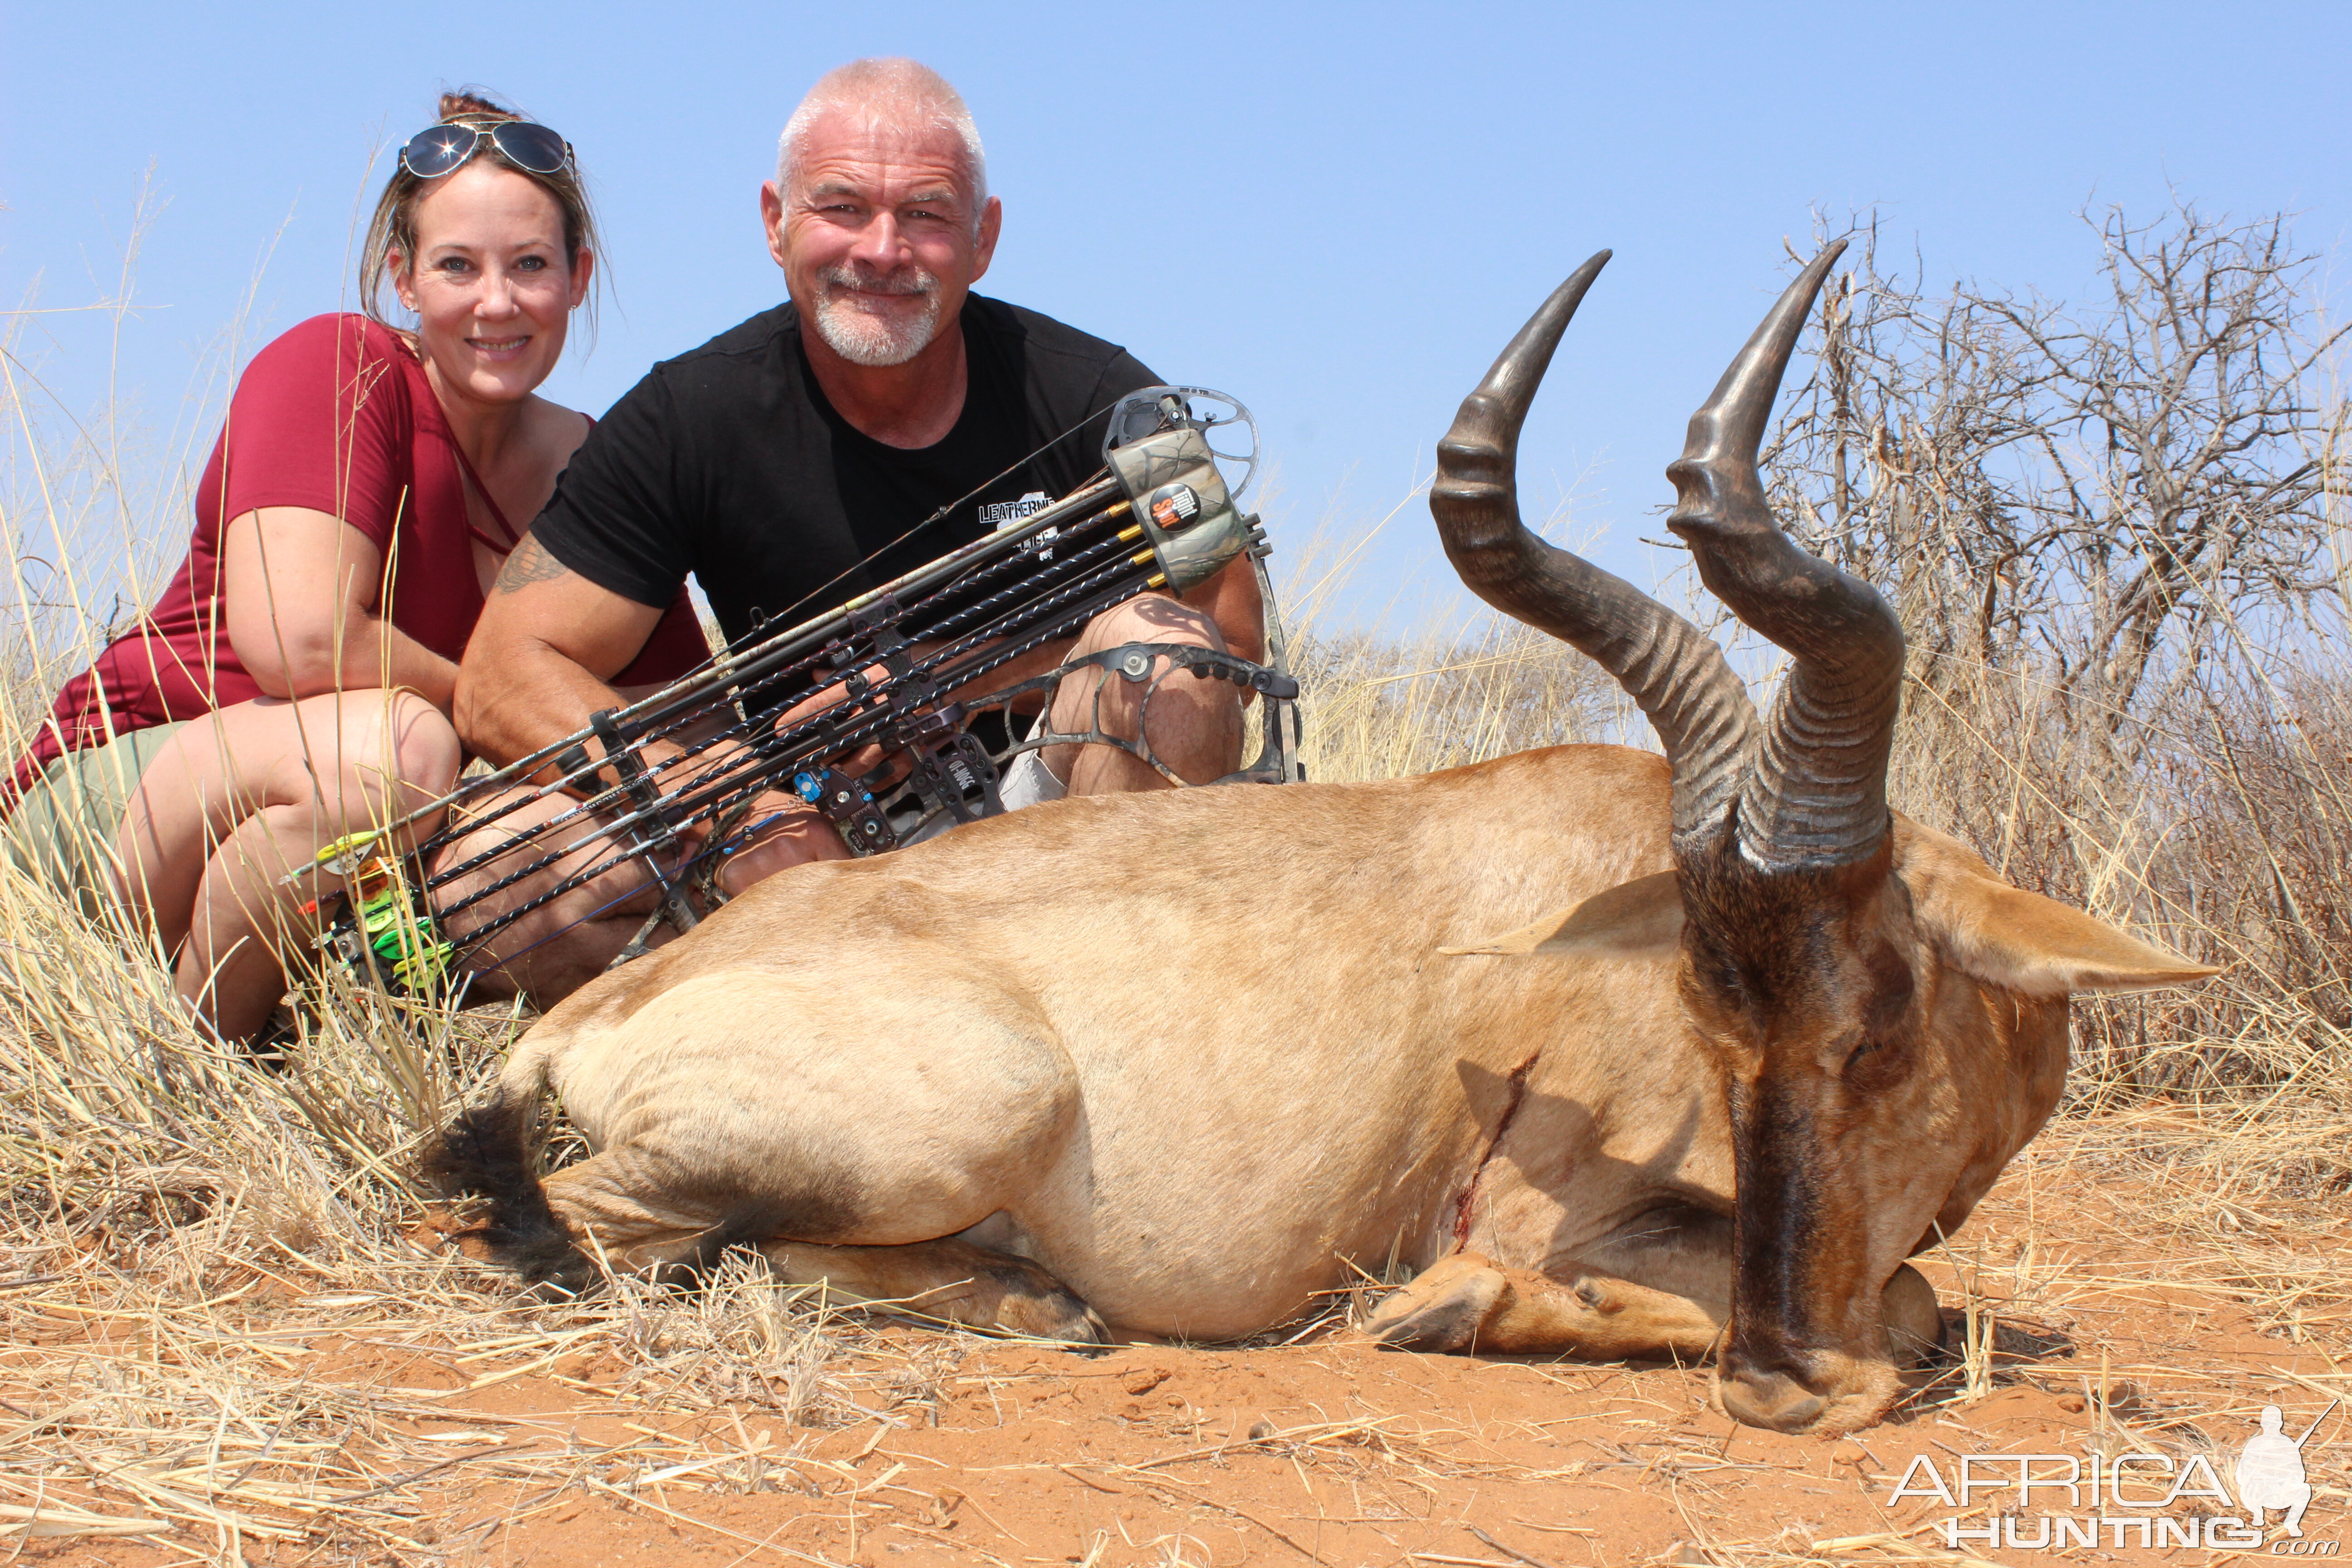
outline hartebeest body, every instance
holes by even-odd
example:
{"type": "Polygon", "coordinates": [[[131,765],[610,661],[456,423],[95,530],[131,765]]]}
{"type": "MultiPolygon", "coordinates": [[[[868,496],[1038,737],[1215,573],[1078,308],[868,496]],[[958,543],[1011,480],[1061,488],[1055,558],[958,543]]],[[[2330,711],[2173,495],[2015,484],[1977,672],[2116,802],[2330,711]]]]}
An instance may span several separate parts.
{"type": "Polygon", "coordinates": [[[1115,795],[1037,807],[877,859],[808,866],[760,885],[684,939],[578,992],[524,1038],[489,1101],[451,1131],[450,1175],[495,1199],[489,1229],[509,1259],[541,1276],[583,1270],[583,1239],[625,1267],[707,1259],[730,1244],[756,1246],[782,1275],[971,1322],[1061,1335],[1238,1336],[1278,1325],[1392,1253],[1420,1273],[1373,1315],[1383,1339],[1428,1348],[1719,1357],[1719,1397],[1738,1419],[1790,1430],[1866,1425],[1894,1397],[1904,1345],[1941,1332],[1932,1292],[1903,1259],[1957,1228],[2061,1094],[2070,992],[2168,984],[2211,973],[2001,880],[1962,845],[1888,813],[1882,784],[1901,670],[1901,634],[1874,593],[1789,544],[1766,514],[1753,461],[1766,414],[1828,255],[1794,283],[1694,423],[1673,518],[1713,592],[1794,657],[1779,710],[1764,723],[1713,645],[1670,611],[1520,527],[1510,479],[1517,431],[1553,347],[1604,255],[1563,285],[1463,406],[1433,501],[1450,554],[1474,590],[1601,661],[1651,716],[1668,753],[1567,746],[1398,782],[1115,795]],[[551,1085],[595,1152],[539,1184],[526,1135],[551,1085]]]}

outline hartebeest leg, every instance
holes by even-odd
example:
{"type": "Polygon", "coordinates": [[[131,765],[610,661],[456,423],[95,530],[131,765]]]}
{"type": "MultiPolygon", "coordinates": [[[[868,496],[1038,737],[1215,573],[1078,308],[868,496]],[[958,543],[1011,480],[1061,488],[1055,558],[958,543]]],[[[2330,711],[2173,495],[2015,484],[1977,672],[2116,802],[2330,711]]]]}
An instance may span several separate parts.
{"type": "Polygon", "coordinates": [[[831,1296],[849,1300],[901,1305],[911,1314],[971,1327],[1050,1339],[1101,1344],[1110,1338],[1108,1329],[1082,1300],[1034,1262],[952,1238],[892,1247],[827,1247],[770,1241],[758,1248],[780,1279],[792,1285],[824,1285],[831,1296]]]}
{"type": "MultiPolygon", "coordinates": [[[[1700,1358],[1710,1353],[1728,1317],[1728,1297],[1701,1301],[1564,1262],[1545,1272],[1502,1268],[1478,1254],[1465,1252],[1445,1258],[1381,1300],[1363,1327],[1383,1344],[1428,1351],[1570,1354],[1595,1360],[1700,1358]]],[[[1898,1363],[1913,1363],[1942,1343],[1942,1321],[1931,1286],[1908,1265],[1899,1267],[1881,1295],[1898,1363]]]]}
{"type": "MultiPolygon", "coordinates": [[[[827,1246],[773,1238],[769,1205],[736,1204],[723,1210],[658,1178],[641,1151],[607,1151],[554,1173],[544,1184],[549,1205],[575,1233],[586,1237],[612,1268],[631,1270],[707,1269],[729,1246],[746,1246],[760,1253],[781,1281],[794,1285],[823,1284],[840,1300],[905,1304],[909,1312],[969,1327],[1081,1342],[1104,1342],[1109,1331],[1083,1300],[1034,1262],[953,1237],[893,1246],[827,1246]]],[[[805,1216],[818,1211],[810,1204],[784,1206],[805,1216]]]]}
{"type": "Polygon", "coordinates": [[[1479,1254],[1461,1253],[1445,1258],[1381,1300],[1364,1327],[1375,1339],[1396,1347],[1434,1351],[1572,1354],[1597,1360],[1703,1357],[1720,1332],[1728,1303],[1705,1304],[1566,1262],[1550,1273],[1499,1268],[1479,1254]]]}
{"type": "Polygon", "coordinates": [[[757,1229],[747,1227],[739,1215],[712,1201],[715,1194],[665,1179],[667,1163],[652,1159],[636,1147],[612,1148],[551,1173],[543,1183],[547,1206],[587,1252],[612,1269],[634,1271],[710,1262],[725,1246],[763,1238],[757,1229]]]}

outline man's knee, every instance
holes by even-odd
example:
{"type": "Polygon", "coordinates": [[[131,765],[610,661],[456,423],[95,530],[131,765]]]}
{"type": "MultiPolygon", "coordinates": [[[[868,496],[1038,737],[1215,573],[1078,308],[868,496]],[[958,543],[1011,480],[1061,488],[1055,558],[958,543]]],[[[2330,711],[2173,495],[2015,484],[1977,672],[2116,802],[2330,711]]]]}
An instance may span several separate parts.
{"type": "MultiPolygon", "coordinates": [[[[1226,648],[1216,621],[1203,611],[1171,599],[1150,595],[1108,609],[1091,622],[1074,653],[1080,656],[1113,651],[1133,644],[1163,644],[1201,647],[1221,652],[1226,648]]],[[[1136,710],[1149,699],[1165,695],[1175,670],[1165,657],[1154,659],[1147,675],[1139,679],[1122,671],[1096,670],[1093,682],[1064,682],[1066,705],[1080,692],[1130,731],[1136,710]]],[[[1186,706],[1221,710],[1229,706],[1238,711],[1239,700],[1234,689],[1222,681],[1174,680],[1174,692],[1186,706]]]]}
{"type": "MultiPolygon", "coordinates": [[[[1242,730],[1240,692],[1229,683],[1180,674],[1170,659],[1160,657],[1139,675],[1124,668],[1077,670],[1061,683],[1052,711],[1056,728],[1083,732],[1091,727],[1145,746],[1149,756],[1113,754],[1113,748],[1066,743],[1046,749],[1045,765],[1076,795],[1166,787],[1166,769],[1184,782],[1207,783],[1238,767],[1242,730]]],[[[1131,644],[1171,644],[1226,651],[1217,623],[1203,610],[1153,595],[1108,610],[1090,623],[1076,651],[1079,657],[1113,651],[1131,644]]]]}
{"type": "Polygon", "coordinates": [[[1081,653],[1099,651],[1129,643],[1170,643],[1224,650],[1225,642],[1214,618],[1204,611],[1165,596],[1151,594],[1106,610],[1088,624],[1078,648],[1081,653]]]}

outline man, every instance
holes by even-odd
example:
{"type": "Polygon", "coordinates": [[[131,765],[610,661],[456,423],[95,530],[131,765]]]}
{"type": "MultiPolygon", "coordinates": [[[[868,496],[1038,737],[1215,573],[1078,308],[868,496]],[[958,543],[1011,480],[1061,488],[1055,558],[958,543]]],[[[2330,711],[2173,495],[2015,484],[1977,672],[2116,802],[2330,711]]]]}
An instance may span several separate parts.
{"type": "MultiPolygon", "coordinates": [[[[1158,378],[1123,351],[1032,312],[970,294],[992,261],[1002,220],[969,110],[943,78],[910,60],[872,59],[839,68],[816,84],[791,119],[760,202],[771,255],[784,272],[790,301],[656,369],[609,413],[570,463],[554,497],[504,569],[468,647],[456,688],[456,723],[472,750],[500,763],[562,740],[623,700],[608,682],[636,654],[687,573],[697,576],[730,641],[767,620],[803,620],[988,531],[990,515],[1071,490],[1097,468],[1108,406],[1158,378]],[[976,490],[952,515],[912,539],[901,538],[941,506],[976,490]]],[[[1180,601],[1157,594],[1105,613],[1076,642],[1042,649],[1003,674],[1007,684],[1081,654],[1135,641],[1194,644],[1263,658],[1263,610],[1244,559],[1180,601]]],[[[643,898],[610,908],[614,889],[601,882],[565,896],[502,933],[488,958],[544,1006],[601,971],[643,920],[643,898]]],[[[1166,682],[1150,702],[1150,747],[1185,780],[1204,783],[1238,767],[1242,729],[1238,694],[1224,681],[1166,682]]],[[[728,862],[720,888],[730,894],[789,866],[848,853],[828,821],[788,791],[761,799],[751,817],[783,820],[728,862]]],[[[1117,748],[1057,746],[1006,781],[1009,801],[1167,786],[1156,771],[1117,748]]],[[[1099,684],[1104,731],[1136,739],[1139,686],[1091,677],[1065,682],[1053,716],[1063,730],[1087,729],[1099,684]]],[[[471,910],[454,933],[531,897],[536,878],[471,910]]],[[[474,857],[524,815],[465,842],[446,863],[474,857]]],[[[498,875],[495,866],[444,896],[445,905],[498,875]]]]}

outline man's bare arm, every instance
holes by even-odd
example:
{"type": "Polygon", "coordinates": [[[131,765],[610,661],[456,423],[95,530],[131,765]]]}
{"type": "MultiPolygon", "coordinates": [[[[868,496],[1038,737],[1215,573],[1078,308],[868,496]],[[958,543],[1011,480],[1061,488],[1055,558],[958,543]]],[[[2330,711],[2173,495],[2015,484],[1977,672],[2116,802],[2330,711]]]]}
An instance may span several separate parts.
{"type": "MultiPolygon", "coordinates": [[[[639,653],[664,612],[606,590],[562,566],[534,537],[527,537],[509,559],[473,634],[457,675],[455,718],[460,735],[476,752],[499,764],[551,746],[585,729],[593,711],[623,704],[610,680],[639,653]]],[[[780,820],[756,844],[732,856],[721,875],[721,885],[732,895],[775,870],[814,859],[843,858],[849,853],[828,821],[793,794],[771,789],[758,794],[750,821],[780,820]]],[[[706,751],[693,766],[698,773],[725,768],[739,751],[730,741],[706,751]]],[[[656,769],[684,748],[672,740],[645,745],[641,754],[656,769]]],[[[679,826],[680,837],[698,844],[712,824],[707,819],[679,826]]]]}
{"type": "Polygon", "coordinates": [[[542,749],[586,728],[593,711],[622,705],[623,699],[608,682],[640,652],[663,613],[600,586],[566,568],[533,536],[526,536],[504,565],[469,641],[457,677],[454,719],[460,736],[471,749],[499,765],[542,749]]]}

